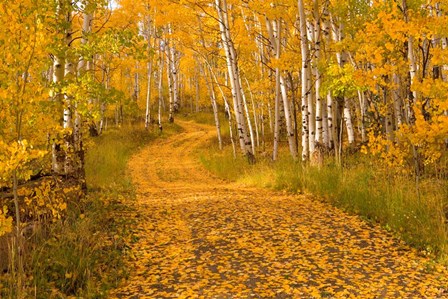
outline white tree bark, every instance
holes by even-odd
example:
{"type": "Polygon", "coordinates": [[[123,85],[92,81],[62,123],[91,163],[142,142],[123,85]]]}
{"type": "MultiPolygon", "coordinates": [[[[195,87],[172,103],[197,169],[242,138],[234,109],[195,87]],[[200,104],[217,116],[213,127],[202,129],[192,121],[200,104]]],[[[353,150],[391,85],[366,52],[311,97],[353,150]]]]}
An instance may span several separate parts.
{"type": "Polygon", "coordinates": [[[320,144],[324,143],[323,142],[323,120],[322,103],[322,99],[320,93],[321,81],[321,77],[320,72],[318,66],[320,60],[321,44],[321,38],[320,17],[319,13],[318,0],[313,0],[313,9],[314,23],[313,30],[314,28],[313,37],[314,54],[313,61],[313,70],[315,77],[315,89],[316,109],[316,113],[315,124],[316,130],[315,141],[320,144]]]}
{"type": "MultiPolygon", "coordinates": [[[[354,127],[352,121],[351,112],[348,100],[344,95],[344,102],[343,117],[346,125],[347,131],[348,140],[349,144],[354,144],[354,127]]],[[[335,42],[341,42],[343,39],[343,28],[341,24],[336,24],[333,19],[332,27],[333,25],[333,30],[332,30],[335,42]]],[[[343,68],[346,62],[346,53],[342,52],[336,52],[337,61],[340,67],[343,68]]],[[[342,144],[342,139],[339,139],[340,145],[342,144]]]]}
{"type": "Polygon", "coordinates": [[[308,57],[309,59],[308,47],[307,34],[305,12],[303,0],[298,0],[299,22],[300,32],[301,42],[300,40],[301,48],[302,63],[301,70],[301,100],[302,122],[302,160],[306,162],[309,158],[309,131],[308,110],[309,74],[308,70],[309,66],[308,57]]]}
{"type": "Polygon", "coordinates": [[[233,157],[236,158],[236,146],[235,144],[233,130],[232,113],[224,91],[221,86],[216,75],[213,70],[212,66],[206,61],[207,65],[208,65],[209,71],[213,78],[215,82],[215,83],[219,90],[223,99],[225,106],[225,110],[228,116],[229,133],[231,141],[233,152],[233,157]]]}
{"type": "Polygon", "coordinates": [[[250,84],[247,78],[245,78],[246,83],[248,88],[251,100],[252,108],[253,115],[255,128],[256,142],[257,147],[261,146],[260,145],[259,138],[259,127],[257,114],[257,110],[255,105],[255,101],[252,90],[250,86],[250,84]]]}
{"type": "Polygon", "coordinates": [[[152,75],[152,60],[151,57],[147,64],[147,87],[146,102],[145,121],[145,128],[149,128],[149,127],[151,120],[150,102],[151,96],[152,75]]]}
{"type": "MultiPolygon", "coordinates": [[[[241,91],[242,105],[244,107],[246,119],[248,127],[249,134],[251,145],[252,153],[255,157],[256,150],[255,152],[255,143],[254,132],[251,119],[248,105],[244,90],[241,87],[241,91]]],[[[240,75],[240,83],[239,81],[240,86],[242,86],[241,77],[240,75]]]]}
{"type": "Polygon", "coordinates": [[[367,102],[365,98],[365,94],[363,91],[359,90],[357,91],[358,95],[359,102],[360,108],[360,127],[362,143],[367,141],[367,136],[365,124],[366,119],[367,107],[367,102]]]}
{"type": "Polygon", "coordinates": [[[173,75],[172,71],[173,67],[172,66],[173,62],[171,59],[171,52],[170,47],[171,47],[169,39],[167,38],[164,43],[166,60],[166,67],[167,71],[166,72],[168,85],[169,97],[169,114],[168,119],[170,123],[174,122],[174,98],[173,75]]]}
{"type": "Polygon", "coordinates": [[[217,10],[222,43],[225,51],[229,78],[231,85],[235,116],[237,124],[240,144],[240,147],[243,153],[248,156],[250,161],[254,163],[254,154],[252,151],[252,147],[250,138],[248,138],[247,129],[245,122],[243,109],[244,110],[242,98],[242,89],[239,70],[238,67],[237,57],[232,38],[230,32],[230,28],[228,18],[228,9],[226,0],[215,0],[215,6],[217,10]]]}
{"type": "Polygon", "coordinates": [[[206,81],[207,87],[209,91],[210,98],[214,116],[215,124],[215,125],[217,132],[218,141],[219,149],[221,150],[223,149],[222,142],[221,132],[219,116],[218,110],[218,106],[214,89],[213,78],[213,76],[210,72],[210,78],[206,81]]]}
{"type": "MultiPolygon", "coordinates": [[[[60,89],[59,85],[63,82],[64,78],[65,70],[65,60],[63,56],[55,55],[53,62],[53,82],[56,87],[54,94],[54,98],[59,104],[63,105],[64,97],[60,89]]],[[[60,143],[55,140],[52,146],[52,170],[57,174],[63,174],[64,170],[65,154],[60,143]]],[[[61,0],[57,1],[56,16],[61,22],[65,22],[64,13],[64,4],[61,0]]]]}
{"type": "Polygon", "coordinates": [[[158,84],[158,126],[161,133],[163,129],[162,122],[162,115],[163,95],[163,70],[164,66],[163,53],[160,53],[159,64],[158,84]]]}
{"type": "Polygon", "coordinates": [[[334,108],[333,99],[330,92],[327,95],[327,111],[328,131],[328,145],[329,149],[334,149],[335,147],[335,142],[336,132],[334,123],[337,121],[335,118],[334,108]]]}

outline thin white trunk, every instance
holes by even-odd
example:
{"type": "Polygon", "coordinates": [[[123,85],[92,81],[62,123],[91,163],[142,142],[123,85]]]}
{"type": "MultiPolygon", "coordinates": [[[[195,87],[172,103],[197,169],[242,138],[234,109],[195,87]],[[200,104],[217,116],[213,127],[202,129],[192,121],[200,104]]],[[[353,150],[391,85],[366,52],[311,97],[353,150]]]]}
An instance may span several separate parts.
{"type": "Polygon", "coordinates": [[[276,77],[275,75],[276,81],[275,95],[274,112],[274,135],[273,154],[273,158],[272,156],[273,161],[276,161],[278,156],[278,152],[280,133],[279,135],[280,127],[280,71],[277,67],[276,70],[276,77]]]}
{"type": "Polygon", "coordinates": [[[336,134],[334,122],[338,120],[336,120],[335,117],[333,99],[330,92],[327,95],[327,111],[328,131],[328,146],[331,150],[335,148],[335,140],[336,134]]]}
{"type": "MultiPolygon", "coordinates": [[[[415,57],[414,52],[414,39],[412,36],[408,37],[408,51],[409,69],[410,77],[411,83],[410,81],[411,86],[414,84],[417,72],[417,66],[415,57]]],[[[413,98],[412,101],[415,103],[417,99],[417,93],[414,89],[412,93],[413,98]]]]}
{"type": "MultiPolygon", "coordinates": [[[[343,117],[346,125],[347,131],[348,140],[349,144],[354,143],[354,130],[349,103],[348,104],[348,99],[345,97],[343,98],[344,102],[343,117]]],[[[343,40],[343,36],[342,32],[343,28],[341,24],[337,25],[333,20],[332,27],[333,25],[333,30],[332,30],[335,43],[336,42],[340,42],[343,40]]],[[[346,53],[342,52],[336,52],[336,57],[340,68],[343,68],[346,62],[346,53]]],[[[339,138],[339,146],[342,147],[342,138],[339,138]]]]}
{"type": "Polygon", "coordinates": [[[359,119],[361,135],[362,142],[368,141],[367,140],[365,123],[367,110],[367,105],[364,92],[360,90],[358,90],[357,93],[358,93],[358,97],[360,109],[360,121],[359,119]]]}
{"type": "Polygon", "coordinates": [[[137,60],[135,67],[134,80],[134,92],[133,96],[135,101],[138,102],[140,95],[140,85],[139,80],[140,82],[139,69],[139,64],[137,60]]]}
{"type": "Polygon", "coordinates": [[[315,122],[316,132],[315,141],[320,144],[324,143],[323,142],[323,124],[322,101],[320,93],[321,82],[321,78],[320,73],[318,66],[320,60],[321,44],[321,35],[320,20],[318,2],[319,1],[315,0],[313,2],[314,7],[313,10],[314,19],[314,23],[313,30],[314,28],[313,37],[314,54],[313,61],[313,70],[315,77],[315,88],[316,110],[316,115],[315,122]]]}
{"type": "Polygon", "coordinates": [[[260,146],[259,137],[259,127],[256,109],[255,102],[255,101],[252,90],[250,86],[250,84],[247,78],[245,78],[245,80],[247,84],[251,100],[253,116],[254,120],[255,129],[256,137],[256,142],[258,148],[260,146]]]}
{"type": "MultiPolygon", "coordinates": [[[[244,107],[246,119],[248,127],[249,135],[251,143],[252,153],[254,156],[256,152],[255,149],[255,143],[254,132],[252,124],[252,121],[250,117],[249,107],[248,106],[247,101],[244,90],[241,88],[241,93],[242,103],[244,107]]],[[[241,77],[240,75],[240,80],[239,82],[240,86],[242,86],[241,77]]]]}
{"type": "Polygon", "coordinates": [[[173,83],[172,62],[170,52],[170,46],[168,40],[166,40],[165,43],[165,51],[167,63],[166,69],[167,67],[167,73],[166,71],[168,85],[169,95],[169,115],[168,119],[170,123],[174,122],[174,100],[173,83]]]}
{"type": "Polygon", "coordinates": [[[222,92],[225,105],[225,109],[227,113],[228,116],[229,132],[230,137],[233,151],[233,156],[235,160],[236,158],[236,146],[234,140],[233,128],[232,117],[231,118],[232,113],[226,97],[225,96],[222,92]]]}
{"type": "Polygon", "coordinates": [[[215,93],[214,89],[214,85],[212,80],[212,74],[210,74],[210,79],[206,81],[207,87],[209,91],[210,98],[213,111],[214,115],[215,125],[217,132],[218,141],[219,149],[222,150],[222,142],[220,124],[219,118],[218,107],[215,93]]]}
{"type": "Polygon", "coordinates": [[[150,101],[151,97],[151,93],[152,73],[152,61],[151,58],[147,65],[147,87],[146,102],[145,121],[145,128],[148,128],[151,121],[150,101]]]}
{"type": "Polygon", "coordinates": [[[311,82],[312,75],[313,69],[312,71],[311,65],[307,70],[308,75],[307,76],[308,84],[307,82],[308,89],[307,104],[308,111],[308,115],[309,137],[309,154],[311,158],[315,150],[315,144],[316,146],[315,137],[316,134],[315,129],[315,123],[316,125],[315,118],[315,109],[314,105],[315,95],[311,90],[312,83],[311,82]]]}
{"type": "Polygon", "coordinates": [[[215,0],[215,5],[217,10],[222,43],[226,56],[227,68],[231,86],[234,105],[235,118],[237,123],[240,146],[243,153],[248,156],[250,161],[254,163],[251,141],[248,137],[244,116],[243,108],[242,90],[239,71],[237,61],[237,57],[232,38],[231,39],[228,17],[228,9],[226,0],[215,0]]]}
{"type": "MultiPolygon", "coordinates": [[[[179,109],[180,104],[179,101],[179,83],[178,76],[177,57],[176,53],[177,53],[175,45],[173,40],[170,40],[170,43],[168,48],[170,64],[169,70],[171,74],[172,85],[173,107],[173,112],[177,112],[179,109]]],[[[169,35],[172,35],[172,28],[171,24],[168,24],[168,31],[169,35]]]]}
{"type": "Polygon", "coordinates": [[[235,159],[236,157],[236,146],[234,140],[233,128],[232,117],[231,118],[232,113],[224,91],[221,86],[216,75],[213,70],[212,66],[206,61],[207,65],[208,65],[209,71],[213,78],[215,82],[215,83],[219,90],[223,99],[225,106],[225,110],[228,116],[229,132],[230,137],[233,151],[233,155],[235,159]]]}
{"type": "Polygon", "coordinates": [[[302,160],[305,161],[309,160],[309,138],[308,105],[308,87],[309,77],[308,66],[309,68],[308,59],[309,56],[308,51],[308,47],[307,34],[305,12],[303,0],[298,0],[299,22],[300,26],[301,48],[302,63],[301,70],[301,101],[302,123],[302,160]]]}
{"type": "Polygon", "coordinates": [[[162,115],[163,95],[163,70],[164,66],[163,59],[163,55],[164,54],[160,53],[159,66],[159,70],[158,81],[159,79],[158,86],[158,126],[160,131],[164,130],[163,129],[162,122],[162,115]]]}
{"type": "Polygon", "coordinates": [[[296,145],[294,126],[293,125],[292,118],[290,110],[290,101],[288,100],[286,87],[286,83],[282,75],[280,75],[280,87],[281,95],[283,100],[283,104],[285,116],[286,124],[287,135],[290,152],[294,160],[297,160],[298,156],[298,153],[296,145]]]}
{"type": "Polygon", "coordinates": [[[322,128],[323,126],[322,135],[322,144],[326,147],[328,147],[329,141],[329,134],[328,117],[327,104],[325,98],[323,98],[322,101],[322,128]]]}
{"type": "MultiPolygon", "coordinates": [[[[63,56],[55,55],[53,63],[53,82],[56,87],[54,91],[54,99],[58,104],[63,105],[64,97],[60,89],[60,84],[64,81],[64,76],[65,60],[63,56]]],[[[59,143],[55,140],[52,146],[52,170],[57,174],[64,174],[64,166],[65,156],[64,152],[59,143]]],[[[62,19],[64,14],[63,9],[63,4],[58,0],[56,15],[59,19],[62,19]]]]}
{"type": "Polygon", "coordinates": [[[344,109],[343,111],[345,124],[346,124],[348,140],[349,144],[353,144],[354,142],[354,131],[351,114],[350,107],[347,99],[345,97],[344,99],[344,109]]]}

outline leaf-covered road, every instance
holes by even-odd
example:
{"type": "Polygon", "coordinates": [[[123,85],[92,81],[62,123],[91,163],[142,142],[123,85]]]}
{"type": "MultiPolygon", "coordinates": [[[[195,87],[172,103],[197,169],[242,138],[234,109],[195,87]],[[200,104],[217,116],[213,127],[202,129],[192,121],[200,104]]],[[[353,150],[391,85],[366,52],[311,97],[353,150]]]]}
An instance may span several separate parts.
{"type": "Polygon", "coordinates": [[[260,189],[248,188],[216,179],[201,166],[194,151],[214,136],[214,128],[189,122],[179,122],[185,131],[156,144],[146,147],[130,161],[129,167],[137,190],[138,227],[135,233],[138,240],[132,245],[131,278],[113,293],[116,298],[448,298],[447,288],[447,274],[443,268],[435,266],[377,227],[372,226],[333,207],[307,197],[260,189]]]}

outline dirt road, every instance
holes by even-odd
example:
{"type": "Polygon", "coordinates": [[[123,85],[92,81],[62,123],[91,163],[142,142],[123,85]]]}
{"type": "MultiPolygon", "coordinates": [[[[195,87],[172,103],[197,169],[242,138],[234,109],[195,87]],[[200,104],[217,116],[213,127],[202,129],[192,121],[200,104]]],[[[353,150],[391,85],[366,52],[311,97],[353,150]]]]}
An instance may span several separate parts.
{"type": "Polygon", "coordinates": [[[130,266],[132,270],[130,279],[113,293],[115,298],[448,298],[446,272],[404,245],[379,228],[370,225],[333,207],[307,197],[261,189],[246,188],[235,184],[222,181],[206,171],[199,162],[195,151],[214,136],[214,127],[189,122],[179,122],[184,132],[144,148],[128,163],[137,192],[138,225],[135,229],[136,240],[131,249],[130,266]]]}

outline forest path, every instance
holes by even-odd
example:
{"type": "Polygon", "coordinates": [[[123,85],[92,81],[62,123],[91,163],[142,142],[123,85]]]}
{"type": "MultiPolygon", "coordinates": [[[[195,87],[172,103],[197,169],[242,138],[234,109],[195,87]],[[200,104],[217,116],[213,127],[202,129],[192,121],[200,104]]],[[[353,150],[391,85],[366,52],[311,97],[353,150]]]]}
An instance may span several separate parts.
{"type": "Polygon", "coordinates": [[[130,279],[112,294],[116,298],[446,298],[447,276],[443,269],[433,266],[429,260],[421,257],[379,228],[370,225],[329,205],[307,197],[262,189],[249,188],[222,181],[206,171],[198,160],[195,151],[206,145],[209,139],[215,137],[214,127],[184,121],[177,121],[184,131],[165,140],[146,147],[133,157],[128,165],[137,191],[137,208],[138,225],[135,229],[135,243],[131,246],[130,279]]]}

